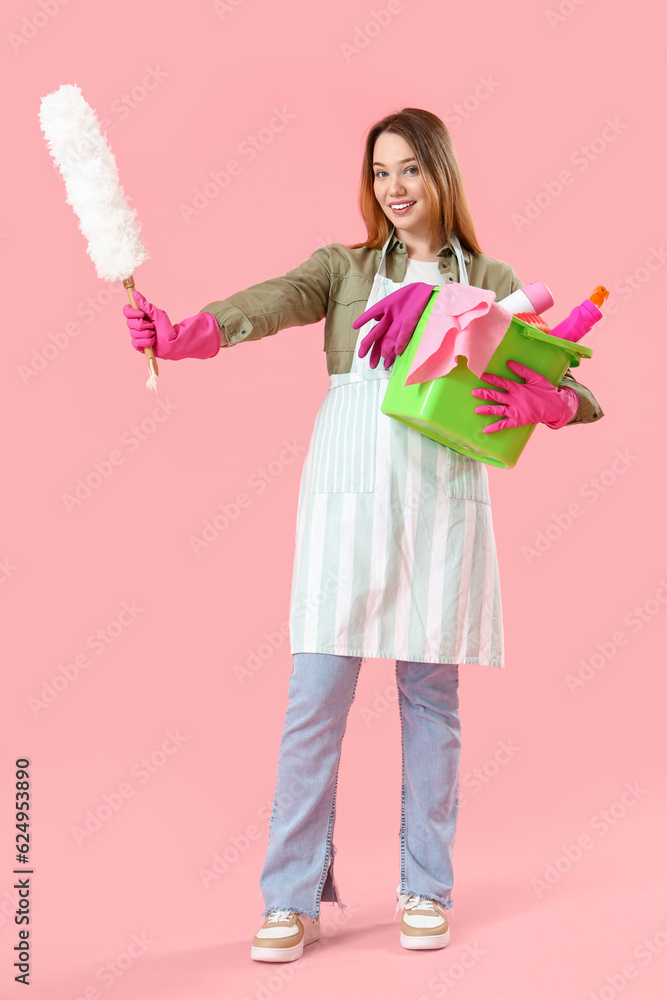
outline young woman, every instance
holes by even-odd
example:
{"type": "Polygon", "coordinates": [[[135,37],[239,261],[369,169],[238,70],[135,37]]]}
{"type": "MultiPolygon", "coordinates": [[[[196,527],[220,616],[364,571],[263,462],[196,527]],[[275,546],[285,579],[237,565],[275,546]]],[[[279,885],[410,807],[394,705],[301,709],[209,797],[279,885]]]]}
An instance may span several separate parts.
{"type": "MultiPolygon", "coordinates": [[[[213,303],[177,326],[136,291],[137,308],[123,307],[136,349],[151,345],[159,358],[213,357],[221,348],[322,320],[330,387],[317,416],[301,478],[290,611],[292,664],[266,856],[260,882],[266,907],[250,953],[254,960],[291,961],[320,936],[319,915],[323,900],[344,907],[334,875],[333,829],[341,746],[363,658],[395,658],[403,754],[398,908],[402,909],[400,943],[407,948],[439,948],[449,943],[446,911],[452,907],[452,853],[458,813],[461,734],[458,694],[459,663],[504,666],[501,600],[486,465],[463,456],[383,414],[380,409],[396,348],[389,305],[383,326],[364,315],[395,290],[416,282],[430,287],[453,281],[495,291],[498,301],[523,284],[509,264],[483,254],[477,241],[453,144],[443,121],[425,110],[406,108],[375,123],[367,135],[360,190],[360,210],[369,234],[363,244],[322,246],[295,269],[213,303]]],[[[503,379],[491,382],[501,389],[474,391],[495,405],[477,408],[520,424],[542,421],[552,428],[593,421],[603,415],[593,395],[567,372],[560,385],[513,381],[512,401],[503,400],[503,379]]]]}

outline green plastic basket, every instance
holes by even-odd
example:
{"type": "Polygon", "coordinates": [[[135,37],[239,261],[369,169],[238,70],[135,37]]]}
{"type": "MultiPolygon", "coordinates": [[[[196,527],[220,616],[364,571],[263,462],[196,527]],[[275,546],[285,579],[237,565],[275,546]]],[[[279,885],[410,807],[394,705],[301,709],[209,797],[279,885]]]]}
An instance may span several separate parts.
{"type": "MultiPolygon", "coordinates": [[[[429,381],[406,386],[404,384],[440,288],[436,285],[404,353],[396,357],[381,407],[382,412],[442,444],[473,459],[498,467],[511,468],[515,465],[536,425],[525,425],[485,434],[482,429],[501,418],[496,415],[482,415],[475,413],[475,406],[485,405],[486,401],[471,395],[471,390],[476,387],[497,388],[478,378],[468,367],[464,357],[459,357],[456,366],[447,374],[429,381]]],[[[590,358],[593,352],[590,348],[547,334],[515,317],[484,370],[517,381],[524,381],[507,367],[506,360],[515,360],[541,373],[556,386],[568,368],[579,366],[581,358],[590,358]]]]}

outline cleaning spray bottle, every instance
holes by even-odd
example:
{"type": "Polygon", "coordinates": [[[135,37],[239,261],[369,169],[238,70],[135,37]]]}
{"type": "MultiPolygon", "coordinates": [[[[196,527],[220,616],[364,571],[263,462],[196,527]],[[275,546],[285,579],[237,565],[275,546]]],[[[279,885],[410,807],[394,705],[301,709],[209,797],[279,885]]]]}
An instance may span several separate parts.
{"type": "Polygon", "coordinates": [[[553,336],[573,342],[577,342],[603,317],[599,307],[603,305],[609,295],[609,291],[605,287],[600,285],[594,291],[588,299],[573,309],[569,316],[548,332],[553,336]]]}

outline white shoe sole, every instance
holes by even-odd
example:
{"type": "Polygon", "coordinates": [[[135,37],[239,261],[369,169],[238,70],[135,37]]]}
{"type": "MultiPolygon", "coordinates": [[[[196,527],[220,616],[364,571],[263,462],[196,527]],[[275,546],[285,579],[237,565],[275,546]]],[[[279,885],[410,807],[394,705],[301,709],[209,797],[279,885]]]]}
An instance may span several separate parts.
{"type": "Polygon", "coordinates": [[[414,950],[435,949],[444,947],[448,945],[450,938],[449,927],[444,934],[419,937],[408,936],[401,932],[400,938],[400,942],[403,947],[407,949],[414,950]]]}
{"type": "Polygon", "coordinates": [[[290,948],[273,948],[270,946],[251,946],[251,959],[259,961],[272,962],[286,962],[293,961],[301,957],[303,953],[304,946],[320,939],[320,927],[319,922],[316,924],[311,924],[305,930],[303,939],[300,943],[290,948]]]}

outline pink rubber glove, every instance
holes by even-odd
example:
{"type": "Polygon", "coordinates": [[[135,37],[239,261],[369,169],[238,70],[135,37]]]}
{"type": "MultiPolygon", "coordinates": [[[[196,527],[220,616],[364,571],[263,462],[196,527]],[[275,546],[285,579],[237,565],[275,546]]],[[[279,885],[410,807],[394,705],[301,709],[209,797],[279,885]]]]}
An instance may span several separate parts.
{"type": "Polygon", "coordinates": [[[211,313],[203,312],[186,319],[174,326],[165,312],[152,304],[135,288],[133,293],[138,309],[133,308],[129,303],[123,307],[127,325],[130,329],[133,347],[141,352],[147,345],[152,347],[156,356],[162,359],[179,360],[186,358],[195,358],[204,359],[214,357],[221,348],[220,329],[217,320],[211,313]]]}
{"type": "Polygon", "coordinates": [[[389,368],[393,363],[397,355],[402,354],[407,346],[435,286],[420,282],[414,282],[406,285],[384,297],[364,312],[352,325],[357,330],[370,320],[374,319],[379,320],[370,332],[362,339],[358,353],[359,357],[365,357],[371,347],[370,368],[376,368],[382,355],[385,359],[385,368],[389,368]]]}
{"type": "Polygon", "coordinates": [[[556,387],[538,372],[518,362],[510,360],[506,363],[509,369],[524,378],[526,382],[518,382],[487,372],[483,373],[482,379],[507,391],[496,391],[480,387],[470,390],[474,397],[496,401],[497,405],[476,406],[475,412],[481,415],[497,414],[503,418],[483,428],[485,433],[528,424],[542,422],[552,429],[558,429],[571,421],[577,411],[579,402],[577,392],[569,387],[556,387]]]}

